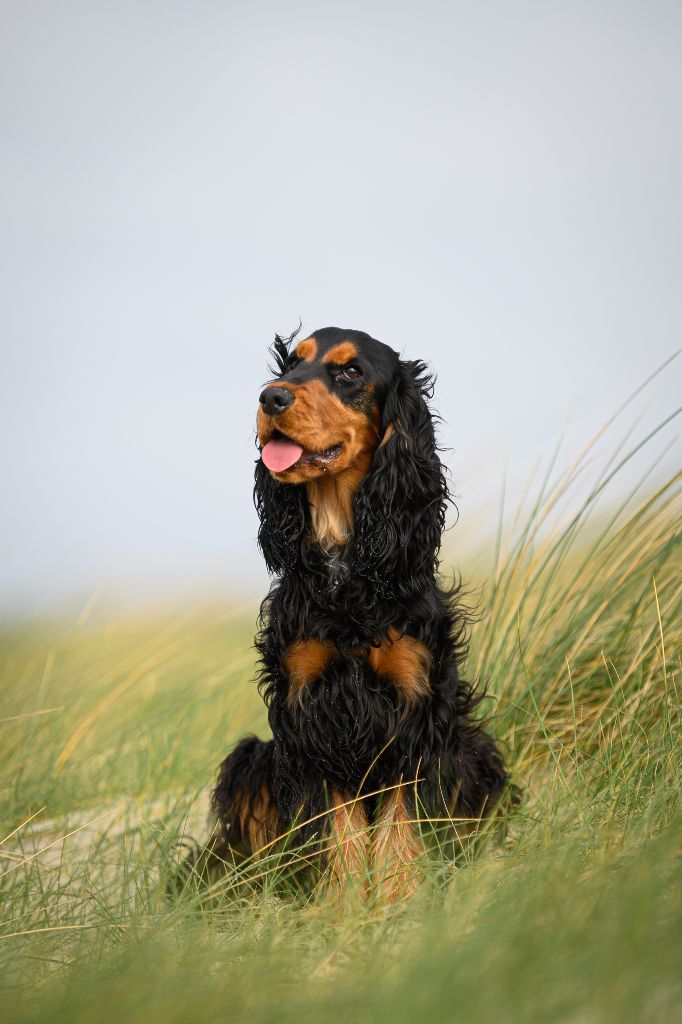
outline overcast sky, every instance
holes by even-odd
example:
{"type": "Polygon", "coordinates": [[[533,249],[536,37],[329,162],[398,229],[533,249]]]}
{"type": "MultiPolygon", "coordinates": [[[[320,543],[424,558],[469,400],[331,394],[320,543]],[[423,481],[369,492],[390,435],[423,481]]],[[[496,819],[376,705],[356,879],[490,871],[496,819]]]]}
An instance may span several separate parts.
{"type": "MultiPolygon", "coordinates": [[[[0,3],[0,424],[2,499],[0,507],[0,613],[41,610],[100,585],[138,598],[210,582],[245,594],[262,591],[265,576],[256,550],[251,495],[255,409],[273,333],[332,325],[366,330],[409,356],[427,358],[440,374],[437,395],[465,528],[498,487],[505,458],[512,478],[552,446],[568,422],[578,442],[679,345],[682,307],[682,4],[675,2],[319,2],[69,3],[0,3]]],[[[652,415],[670,412],[682,391],[681,370],[675,365],[652,386],[652,415]]]]}

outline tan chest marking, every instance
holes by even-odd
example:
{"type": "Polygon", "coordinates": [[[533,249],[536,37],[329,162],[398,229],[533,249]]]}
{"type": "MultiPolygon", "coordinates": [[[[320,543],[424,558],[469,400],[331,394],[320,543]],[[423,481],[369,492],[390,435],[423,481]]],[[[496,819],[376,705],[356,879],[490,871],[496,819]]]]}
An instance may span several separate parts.
{"type": "MultiPolygon", "coordinates": [[[[431,658],[425,646],[413,637],[399,634],[391,627],[389,633],[379,647],[369,647],[366,658],[375,674],[388,679],[398,687],[406,703],[410,704],[430,694],[429,674],[431,665],[431,658]]],[[[313,638],[300,638],[288,646],[282,657],[282,667],[289,683],[288,702],[291,706],[305,687],[323,674],[328,665],[332,662],[340,660],[341,656],[334,643],[313,638]]]]}
{"type": "Polygon", "coordinates": [[[333,643],[325,642],[312,638],[301,638],[293,643],[286,649],[282,658],[282,665],[289,682],[288,703],[293,704],[303,688],[315,679],[320,677],[330,663],[340,658],[339,652],[333,643]]]}
{"type": "Polygon", "coordinates": [[[420,698],[428,696],[430,692],[429,674],[431,665],[431,658],[427,649],[421,642],[407,635],[400,635],[392,626],[379,647],[371,647],[369,651],[369,663],[372,669],[377,675],[388,678],[399,688],[404,698],[409,703],[413,703],[420,698]]]}
{"type": "Polygon", "coordinates": [[[354,465],[337,476],[322,476],[309,481],[306,486],[310,513],[312,537],[323,547],[330,547],[345,544],[353,530],[353,513],[352,508],[354,496],[371,466],[372,452],[368,445],[364,445],[357,453],[354,465]]]}

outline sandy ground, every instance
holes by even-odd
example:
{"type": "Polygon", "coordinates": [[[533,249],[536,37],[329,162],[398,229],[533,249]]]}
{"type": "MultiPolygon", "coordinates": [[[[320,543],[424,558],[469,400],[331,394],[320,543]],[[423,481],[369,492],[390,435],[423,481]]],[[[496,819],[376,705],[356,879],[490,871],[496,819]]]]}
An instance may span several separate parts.
{"type": "Polygon", "coordinates": [[[126,841],[134,847],[149,838],[166,838],[171,822],[174,834],[178,825],[183,836],[200,841],[208,835],[208,810],[209,790],[205,789],[187,808],[187,801],[168,796],[146,804],[118,801],[107,806],[94,807],[84,811],[47,819],[38,814],[0,843],[0,875],[12,871],[25,871],[37,860],[42,868],[49,869],[72,866],[95,858],[114,845],[126,841]]]}

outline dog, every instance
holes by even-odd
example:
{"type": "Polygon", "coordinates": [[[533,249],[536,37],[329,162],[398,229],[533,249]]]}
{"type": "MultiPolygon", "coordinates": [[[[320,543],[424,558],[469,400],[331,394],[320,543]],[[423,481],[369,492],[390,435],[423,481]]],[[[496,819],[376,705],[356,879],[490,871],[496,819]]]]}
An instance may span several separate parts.
{"type": "Polygon", "coordinates": [[[304,844],[316,839],[324,851],[325,876],[342,888],[370,877],[387,900],[409,895],[418,884],[423,846],[418,823],[425,819],[476,824],[498,804],[509,780],[499,748],[473,714],[481,696],[458,673],[466,651],[467,614],[458,601],[458,586],[447,588],[438,576],[440,546],[449,494],[429,408],[434,382],[423,361],[402,359],[392,348],[360,331],[325,328],[302,340],[275,337],[273,377],[259,395],[254,500],[260,520],[258,543],[274,581],[262,606],[256,643],[261,686],[273,739],[244,738],[221,764],[211,803],[215,819],[214,850],[255,859],[272,850],[282,835],[304,844]]]}

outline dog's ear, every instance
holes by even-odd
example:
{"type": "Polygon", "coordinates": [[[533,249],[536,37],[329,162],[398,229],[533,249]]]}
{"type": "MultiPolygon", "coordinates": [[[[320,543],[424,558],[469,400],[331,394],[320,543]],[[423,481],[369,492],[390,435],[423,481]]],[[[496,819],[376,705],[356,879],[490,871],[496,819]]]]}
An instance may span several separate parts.
{"type": "Polygon", "coordinates": [[[434,429],[434,420],[427,403],[433,391],[432,380],[423,361],[401,361],[385,401],[382,420],[383,439],[374,456],[372,467],[356,496],[354,522],[355,572],[369,580],[380,596],[410,598],[424,588],[438,565],[438,555],[448,499],[445,471],[438,454],[434,429]]]}
{"type": "Polygon", "coordinates": [[[298,557],[305,528],[305,489],[300,486],[282,483],[275,480],[260,458],[256,461],[254,493],[254,503],[260,519],[258,534],[258,545],[264,556],[268,570],[273,574],[280,574],[293,567],[298,557]]]}

